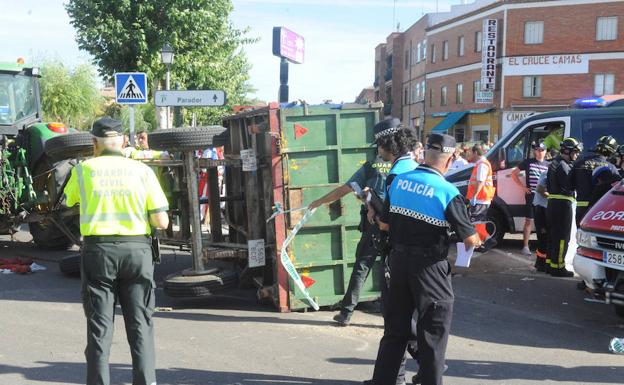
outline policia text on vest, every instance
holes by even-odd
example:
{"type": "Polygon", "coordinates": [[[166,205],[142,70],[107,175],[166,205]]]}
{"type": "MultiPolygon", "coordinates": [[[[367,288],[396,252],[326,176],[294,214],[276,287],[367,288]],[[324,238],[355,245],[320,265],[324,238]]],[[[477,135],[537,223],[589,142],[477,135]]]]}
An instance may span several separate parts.
{"type": "Polygon", "coordinates": [[[80,228],[84,241],[81,259],[81,291],[85,315],[87,319],[87,347],[85,351],[87,366],[87,385],[110,385],[108,357],[113,336],[114,311],[116,302],[121,305],[132,357],[133,375],[132,385],[155,385],[155,354],[152,316],[154,309],[154,288],[152,247],[150,237],[151,227],[166,228],[168,224],[168,202],[152,170],[140,162],[125,158],[121,153],[123,136],[120,122],[105,117],[95,122],[92,131],[94,137],[95,157],[78,164],[73,170],[65,190],[67,206],[80,205],[80,228]]]}
{"type": "Polygon", "coordinates": [[[391,182],[379,223],[380,228],[389,230],[391,250],[388,260],[390,271],[389,285],[384,297],[384,334],[380,342],[371,385],[395,385],[408,342],[412,333],[412,318],[416,319],[419,374],[423,385],[441,385],[444,368],[444,358],[450,327],[454,297],[451,284],[450,267],[447,256],[450,243],[449,230],[454,231],[467,247],[479,247],[481,242],[468,216],[465,199],[453,185],[445,180],[443,174],[448,170],[455,148],[455,139],[447,135],[433,134],[429,137],[425,157],[425,163],[414,170],[396,175],[391,182]]]}

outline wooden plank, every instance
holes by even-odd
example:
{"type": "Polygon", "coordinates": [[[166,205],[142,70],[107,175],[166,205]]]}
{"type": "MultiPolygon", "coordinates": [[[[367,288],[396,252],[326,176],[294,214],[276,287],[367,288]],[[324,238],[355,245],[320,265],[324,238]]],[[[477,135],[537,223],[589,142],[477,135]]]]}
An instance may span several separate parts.
{"type": "Polygon", "coordinates": [[[211,236],[213,242],[223,242],[221,215],[220,200],[220,194],[218,182],[218,171],[216,167],[207,168],[209,203],[210,227],[211,236]]]}
{"type": "Polygon", "coordinates": [[[264,221],[260,225],[264,228],[266,252],[266,264],[263,276],[263,282],[264,286],[273,286],[276,282],[275,260],[276,250],[276,236],[274,224],[270,222],[266,224],[266,219],[272,215],[274,206],[273,199],[272,162],[272,143],[273,141],[271,133],[261,133],[257,134],[259,155],[260,159],[259,166],[259,177],[261,196],[261,211],[264,221]]]}

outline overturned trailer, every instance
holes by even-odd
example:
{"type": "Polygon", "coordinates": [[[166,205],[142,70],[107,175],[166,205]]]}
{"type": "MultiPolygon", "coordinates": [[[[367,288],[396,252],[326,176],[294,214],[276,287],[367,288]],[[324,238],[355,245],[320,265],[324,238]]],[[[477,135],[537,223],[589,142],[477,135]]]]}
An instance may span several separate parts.
{"type": "MultiPolygon", "coordinates": [[[[345,182],[360,167],[375,156],[375,148],[370,146],[373,138],[373,127],[380,117],[381,105],[281,105],[274,103],[266,107],[250,109],[224,118],[221,131],[216,128],[211,138],[199,139],[203,134],[161,132],[149,135],[153,148],[182,151],[182,159],[174,161],[151,161],[156,165],[172,167],[172,214],[179,217],[177,232],[171,229],[162,236],[163,244],[189,246],[193,256],[193,267],[168,278],[164,283],[165,294],[176,297],[204,296],[226,291],[235,285],[258,288],[259,297],[271,300],[280,311],[306,309],[309,305],[280,262],[282,243],[304,215],[302,211],[288,213],[267,221],[277,207],[287,210],[302,207],[345,182]],[[224,160],[198,159],[191,150],[210,146],[224,146],[224,160]],[[205,169],[208,176],[209,198],[202,201],[198,200],[197,177],[199,169],[205,169]],[[198,208],[201,202],[209,204],[210,226],[202,234],[198,208]],[[217,167],[224,167],[225,193],[219,194],[217,167]]],[[[314,283],[307,289],[319,306],[333,305],[341,299],[346,290],[355,258],[355,250],[359,239],[360,203],[353,197],[348,196],[330,205],[320,207],[299,232],[288,249],[288,254],[298,273],[314,283]]],[[[362,290],[361,299],[366,302],[379,296],[378,277],[372,277],[362,290]]],[[[371,274],[378,275],[381,269],[375,268],[371,274]]]]}
{"type": "MultiPolygon", "coordinates": [[[[253,240],[264,240],[266,265],[247,270],[247,274],[265,288],[264,294],[271,295],[279,311],[303,309],[309,306],[280,262],[281,247],[288,234],[302,218],[304,212],[298,211],[278,216],[272,221],[266,222],[278,205],[288,210],[304,206],[345,182],[354,172],[375,155],[375,148],[370,146],[373,138],[373,127],[380,117],[380,105],[284,105],[272,104],[266,107],[243,112],[224,118],[223,126],[228,128],[228,140],[225,147],[225,159],[240,160],[242,150],[244,162],[250,149],[255,156],[256,165],[225,170],[227,196],[244,196],[244,201],[226,201],[230,242],[241,244],[253,240]]],[[[347,287],[354,261],[355,251],[359,238],[360,204],[353,196],[347,196],[333,204],[320,207],[299,232],[288,249],[289,256],[300,275],[309,277],[314,284],[308,288],[310,294],[320,306],[333,305],[341,299],[347,287]]],[[[374,276],[362,290],[362,300],[370,300],[378,297],[380,288],[376,284],[381,281],[374,276]]],[[[380,269],[376,268],[371,274],[379,274],[380,269]]]]}

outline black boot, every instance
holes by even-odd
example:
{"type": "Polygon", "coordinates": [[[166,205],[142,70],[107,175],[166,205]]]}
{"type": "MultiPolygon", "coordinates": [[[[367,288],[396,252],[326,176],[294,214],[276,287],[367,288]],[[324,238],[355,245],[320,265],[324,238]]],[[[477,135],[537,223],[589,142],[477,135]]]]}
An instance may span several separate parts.
{"type": "Polygon", "coordinates": [[[542,258],[536,257],[535,265],[536,271],[541,272],[545,272],[546,270],[546,264],[544,259],[542,258]]]}
{"type": "Polygon", "coordinates": [[[550,275],[554,277],[573,277],[574,275],[574,273],[564,268],[560,268],[556,269],[551,269],[550,275]]]}

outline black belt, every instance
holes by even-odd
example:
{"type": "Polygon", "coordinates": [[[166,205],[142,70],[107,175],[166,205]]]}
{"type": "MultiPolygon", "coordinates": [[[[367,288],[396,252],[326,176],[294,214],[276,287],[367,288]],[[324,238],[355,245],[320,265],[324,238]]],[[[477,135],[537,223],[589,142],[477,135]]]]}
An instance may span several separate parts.
{"type": "Polygon", "coordinates": [[[440,256],[441,250],[439,246],[427,247],[418,246],[412,245],[396,244],[392,244],[391,249],[396,252],[410,254],[420,254],[419,259],[422,259],[423,262],[436,262],[446,260],[446,256],[440,256]]]}
{"type": "Polygon", "coordinates": [[[99,243],[104,243],[127,242],[138,242],[142,243],[151,244],[151,240],[150,236],[146,235],[134,235],[130,236],[116,235],[110,235],[106,236],[84,236],[84,243],[90,244],[99,243]]]}

